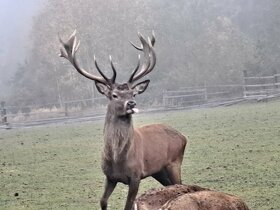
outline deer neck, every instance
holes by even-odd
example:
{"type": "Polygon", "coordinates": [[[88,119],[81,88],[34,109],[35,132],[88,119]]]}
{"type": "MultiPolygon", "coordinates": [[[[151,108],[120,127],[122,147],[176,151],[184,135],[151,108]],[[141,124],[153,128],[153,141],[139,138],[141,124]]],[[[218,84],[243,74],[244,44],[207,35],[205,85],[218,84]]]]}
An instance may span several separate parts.
{"type": "Polygon", "coordinates": [[[110,112],[110,110],[107,110],[107,111],[104,128],[104,138],[105,142],[104,149],[104,158],[111,161],[118,162],[123,161],[126,159],[128,151],[132,144],[133,139],[133,135],[134,129],[133,130],[132,115],[118,116],[110,112]]]}

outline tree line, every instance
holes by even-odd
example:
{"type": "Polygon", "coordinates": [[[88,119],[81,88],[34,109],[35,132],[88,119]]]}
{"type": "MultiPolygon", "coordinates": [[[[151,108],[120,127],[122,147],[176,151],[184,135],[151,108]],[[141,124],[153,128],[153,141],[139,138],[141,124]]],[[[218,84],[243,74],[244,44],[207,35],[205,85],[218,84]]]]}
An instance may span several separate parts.
{"type": "Polygon", "coordinates": [[[276,0],[263,1],[259,0],[229,0],[225,1],[215,0],[178,0],[174,1],[160,0],[138,0],[134,1],[124,0],[47,0],[45,7],[34,19],[30,41],[30,51],[24,63],[20,64],[16,73],[10,83],[11,95],[6,99],[10,104],[19,105],[29,105],[96,97],[97,95],[93,82],[80,76],[69,63],[58,56],[60,46],[58,38],[58,34],[65,40],[77,28],[77,38],[81,41],[78,57],[82,66],[92,73],[98,74],[94,67],[93,56],[95,55],[101,68],[106,74],[111,74],[110,64],[108,56],[111,54],[118,73],[117,82],[124,82],[128,79],[137,62],[138,52],[129,44],[129,40],[135,43],[139,43],[137,32],[141,32],[145,36],[149,36],[154,29],[156,36],[155,50],[157,55],[157,62],[156,67],[149,77],[152,81],[147,93],[139,99],[144,103],[155,103],[161,99],[162,91],[182,87],[209,84],[231,84],[242,83],[242,71],[246,70],[254,75],[265,75],[278,71],[280,50],[279,40],[280,2],[276,0]]]}

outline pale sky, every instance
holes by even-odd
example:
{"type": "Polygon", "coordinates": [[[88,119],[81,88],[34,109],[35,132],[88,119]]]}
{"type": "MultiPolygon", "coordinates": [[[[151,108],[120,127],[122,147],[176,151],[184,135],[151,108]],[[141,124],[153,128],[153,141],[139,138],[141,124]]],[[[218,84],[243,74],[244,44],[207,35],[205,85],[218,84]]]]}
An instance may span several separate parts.
{"type": "Polygon", "coordinates": [[[0,91],[5,91],[4,86],[11,76],[16,70],[19,63],[25,60],[26,53],[25,55],[26,42],[30,33],[30,30],[32,26],[32,17],[34,17],[42,6],[45,0],[0,0],[0,30],[1,28],[0,37],[0,91]]]}

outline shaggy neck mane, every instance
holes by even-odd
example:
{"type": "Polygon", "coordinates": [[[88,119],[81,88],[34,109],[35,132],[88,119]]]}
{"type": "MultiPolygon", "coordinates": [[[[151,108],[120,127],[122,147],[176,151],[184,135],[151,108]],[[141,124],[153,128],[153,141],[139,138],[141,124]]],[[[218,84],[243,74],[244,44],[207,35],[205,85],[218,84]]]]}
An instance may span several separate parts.
{"type": "Polygon", "coordinates": [[[110,160],[116,162],[123,161],[126,157],[126,155],[132,143],[133,135],[133,130],[132,117],[131,115],[119,116],[116,115],[108,108],[105,121],[104,130],[104,139],[105,143],[104,148],[104,155],[105,159],[110,160]]]}

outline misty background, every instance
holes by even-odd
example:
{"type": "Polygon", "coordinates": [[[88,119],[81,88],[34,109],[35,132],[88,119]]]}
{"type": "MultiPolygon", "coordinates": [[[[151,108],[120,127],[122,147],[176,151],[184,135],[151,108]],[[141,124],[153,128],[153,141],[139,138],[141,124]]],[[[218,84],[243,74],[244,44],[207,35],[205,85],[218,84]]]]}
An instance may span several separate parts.
{"type": "Polygon", "coordinates": [[[280,2],[276,0],[178,0],[174,1],[160,0],[138,0],[134,1],[124,0],[37,0],[17,1],[1,0],[0,5],[1,43],[0,58],[0,101],[5,101],[11,105],[21,106],[39,104],[55,103],[77,99],[86,99],[99,96],[93,82],[79,75],[67,61],[58,57],[60,45],[58,38],[58,32],[64,41],[77,28],[77,38],[82,41],[77,55],[82,67],[97,75],[93,61],[94,54],[100,66],[107,74],[111,74],[108,55],[112,55],[114,63],[117,69],[117,82],[123,82],[127,81],[137,62],[138,52],[129,44],[129,40],[138,44],[137,32],[140,31],[146,38],[154,29],[156,36],[155,50],[157,55],[157,64],[152,73],[148,76],[152,81],[146,93],[140,96],[142,101],[150,104],[161,100],[162,91],[176,89],[182,87],[218,84],[243,84],[243,70],[254,76],[261,76],[270,75],[279,72],[280,42],[280,2]]]}

